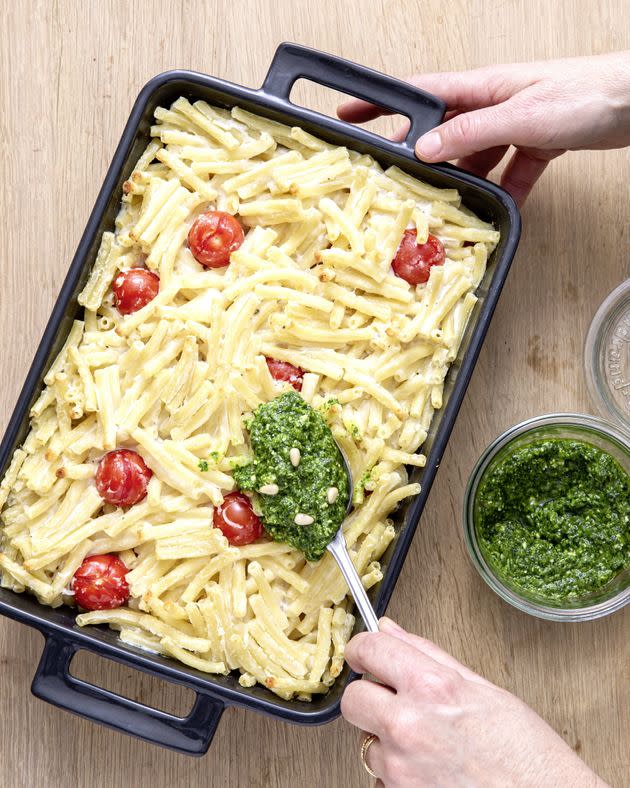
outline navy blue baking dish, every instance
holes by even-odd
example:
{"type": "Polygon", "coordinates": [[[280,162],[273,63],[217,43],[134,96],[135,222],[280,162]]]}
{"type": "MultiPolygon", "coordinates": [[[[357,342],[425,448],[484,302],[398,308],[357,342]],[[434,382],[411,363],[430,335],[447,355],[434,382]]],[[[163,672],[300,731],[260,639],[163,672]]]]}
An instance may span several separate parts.
{"type": "MultiPolygon", "coordinates": [[[[334,56],[287,42],[278,47],[261,90],[253,90],[195,72],[173,70],[156,76],[142,89],[136,101],[57,300],[0,447],[0,476],[4,473],[16,446],[26,437],[30,407],[41,390],[43,377],[67,336],[71,324],[80,311],[76,300],[94,261],[102,232],[112,229],[120,201],[122,185],[148,141],[153,112],[158,105],[167,106],[180,95],[229,108],[235,105],[280,122],[299,126],[329,142],[370,154],[384,166],[394,165],[437,186],[458,188],[466,205],[501,231],[501,237],[478,292],[479,299],[457,358],[449,372],[445,387],[443,409],[436,414],[424,450],[428,460],[423,470],[415,469],[412,478],[422,483],[422,492],[394,514],[398,534],[383,558],[384,580],[373,592],[373,602],[379,615],[386,609],[440,462],[519,240],[521,219],[512,198],[497,186],[446,164],[427,166],[414,157],[413,141],[443,120],[444,102],[406,83],[334,56]],[[407,116],[411,123],[407,139],[397,144],[363,129],[294,105],[290,100],[291,87],[302,77],[407,116]]],[[[31,689],[37,697],[96,722],[189,755],[206,753],[226,705],[242,706],[295,723],[311,725],[328,722],[338,716],[342,691],[352,676],[347,666],[328,694],[309,703],[282,700],[263,687],[241,688],[236,675],[209,676],[172,660],[121,643],[113,630],[97,627],[78,628],[74,620],[75,611],[65,607],[53,609],[40,605],[33,597],[0,588],[0,613],[39,630],[45,637],[44,649],[31,689]],[[136,702],[72,676],[69,669],[74,655],[81,648],[194,690],[197,696],[190,714],[181,718],[136,702]]]]}

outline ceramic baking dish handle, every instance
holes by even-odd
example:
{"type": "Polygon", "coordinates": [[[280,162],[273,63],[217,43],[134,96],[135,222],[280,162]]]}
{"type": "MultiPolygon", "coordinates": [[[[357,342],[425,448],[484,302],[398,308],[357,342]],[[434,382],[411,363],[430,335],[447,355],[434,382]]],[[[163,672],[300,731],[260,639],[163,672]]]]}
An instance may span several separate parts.
{"type": "Polygon", "coordinates": [[[119,731],[184,754],[201,756],[206,752],[217,728],[225,705],[206,694],[197,693],[191,712],[185,717],[179,717],[137,702],[74,677],[69,670],[71,662],[78,648],[76,643],[48,634],[40,663],[32,684],[32,691],[35,696],[61,708],[119,731]]]}
{"type": "Polygon", "coordinates": [[[442,122],[446,107],[442,100],[408,83],[333,55],[292,43],[283,43],[277,49],[262,87],[263,92],[288,102],[293,85],[298,79],[303,78],[370,102],[393,112],[405,115],[410,121],[409,133],[399,146],[408,150],[413,148],[415,142],[421,135],[442,122]]]}

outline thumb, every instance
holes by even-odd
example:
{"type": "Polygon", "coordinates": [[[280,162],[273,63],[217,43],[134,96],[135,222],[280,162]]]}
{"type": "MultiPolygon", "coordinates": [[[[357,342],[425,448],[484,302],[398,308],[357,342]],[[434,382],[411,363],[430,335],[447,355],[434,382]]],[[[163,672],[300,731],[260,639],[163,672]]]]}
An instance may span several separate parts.
{"type": "Polygon", "coordinates": [[[436,128],[423,135],[416,144],[416,154],[420,159],[430,162],[446,161],[459,158],[502,145],[521,144],[533,145],[536,141],[532,139],[523,140],[523,133],[526,129],[526,121],[511,105],[511,101],[500,104],[457,115],[436,128]]]}
{"type": "Polygon", "coordinates": [[[434,643],[426,639],[407,632],[387,617],[382,617],[379,621],[379,629],[409,644],[419,651],[430,657],[436,662],[452,669],[459,673],[466,679],[489,686],[491,686],[490,682],[478,675],[444,651],[434,643]]]}

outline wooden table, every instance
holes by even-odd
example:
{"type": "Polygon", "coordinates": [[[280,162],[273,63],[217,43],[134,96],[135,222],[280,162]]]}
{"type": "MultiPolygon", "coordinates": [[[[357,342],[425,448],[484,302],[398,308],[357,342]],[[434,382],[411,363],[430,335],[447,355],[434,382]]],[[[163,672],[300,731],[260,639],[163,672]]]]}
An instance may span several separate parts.
{"type": "MultiPolygon", "coordinates": [[[[604,52],[630,46],[626,0],[607,1],[463,0],[259,0],[255,2],[187,2],[136,0],[31,2],[4,0],[1,37],[0,204],[0,334],[3,348],[0,385],[0,428],[4,427],[135,96],[148,77],[171,67],[193,68],[248,85],[259,85],[278,42],[293,40],[331,51],[401,77],[418,70],[460,69],[496,62],[604,52]]],[[[525,209],[523,239],[416,538],[399,581],[389,611],[403,626],[429,637],[489,679],[518,694],[550,722],[593,768],[614,785],[630,785],[630,608],[596,623],[564,625],[545,623],[515,611],[494,596],[469,563],[462,540],[461,507],[464,485],[476,458],[491,439],[509,425],[538,413],[563,410],[590,411],[582,369],[582,344],[593,311],[607,293],[630,273],[628,245],[630,156],[625,152],[572,154],[553,164],[525,209]]],[[[227,710],[208,756],[200,760],[175,755],[78,719],[32,698],[29,687],[42,646],[40,635],[6,619],[0,620],[0,786],[150,786],[156,788],[179,786],[361,786],[369,784],[358,758],[358,734],[341,720],[319,729],[297,728],[241,710],[227,710]]],[[[179,689],[95,658],[80,659],[80,674],[146,703],[184,711],[191,702],[179,689]]],[[[298,98],[332,113],[337,99],[328,90],[308,86],[298,98]]]]}

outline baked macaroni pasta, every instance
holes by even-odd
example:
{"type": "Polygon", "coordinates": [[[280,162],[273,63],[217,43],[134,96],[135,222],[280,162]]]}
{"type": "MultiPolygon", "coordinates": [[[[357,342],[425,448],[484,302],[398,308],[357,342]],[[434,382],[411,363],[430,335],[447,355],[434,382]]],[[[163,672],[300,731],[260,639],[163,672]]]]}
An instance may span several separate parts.
{"type": "MultiPolygon", "coordinates": [[[[270,537],[261,520],[260,496],[278,494],[276,483],[247,494],[235,488],[235,474],[251,457],[249,426],[258,407],[292,391],[323,417],[348,460],[354,483],[354,509],[343,525],[349,551],[366,589],[383,579],[379,560],[395,535],[390,515],[401,500],[419,492],[419,484],[408,482],[406,466],[424,466],[421,448],[435,410],[441,408],[444,377],[456,354],[498,232],[461,205],[456,189],[438,189],[391,167],[384,171],[372,158],[239,109],[226,110],[179,97],[170,108],[157,108],[150,142],[125,184],[114,232],[105,232],[91,273],[78,299],[83,311],[45,377],[45,386],[31,410],[31,429],[0,484],[2,585],[17,592],[30,591],[45,605],[77,604],[77,624],[110,624],[125,643],[164,654],[204,673],[238,671],[243,687],[259,682],[281,697],[304,699],[326,692],[342,669],[344,647],[355,624],[347,587],[330,554],[309,563],[302,552],[270,537]]],[[[286,446],[294,466],[299,462],[297,446],[286,446]]]]}

